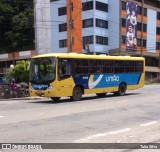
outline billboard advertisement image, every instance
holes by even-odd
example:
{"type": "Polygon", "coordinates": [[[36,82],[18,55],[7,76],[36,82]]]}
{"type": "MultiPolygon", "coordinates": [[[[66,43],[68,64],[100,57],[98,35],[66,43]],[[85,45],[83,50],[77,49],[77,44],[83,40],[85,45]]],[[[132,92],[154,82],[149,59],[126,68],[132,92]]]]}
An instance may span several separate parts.
{"type": "Polygon", "coordinates": [[[131,51],[136,51],[137,49],[137,4],[133,2],[127,2],[126,7],[127,16],[126,25],[126,37],[127,41],[126,46],[126,50],[131,51]]]}

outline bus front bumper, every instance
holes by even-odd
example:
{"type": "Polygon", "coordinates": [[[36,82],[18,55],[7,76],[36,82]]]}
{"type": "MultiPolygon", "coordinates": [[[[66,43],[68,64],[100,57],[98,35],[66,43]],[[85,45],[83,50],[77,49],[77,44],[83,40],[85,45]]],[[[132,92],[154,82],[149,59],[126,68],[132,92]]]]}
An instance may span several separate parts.
{"type": "Polygon", "coordinates": [[[30,96],[34,96],[47,97],[58,97],[58,96],[54,91],[46,90],[32,90],[34,89],[30,90],[30,96]]]}

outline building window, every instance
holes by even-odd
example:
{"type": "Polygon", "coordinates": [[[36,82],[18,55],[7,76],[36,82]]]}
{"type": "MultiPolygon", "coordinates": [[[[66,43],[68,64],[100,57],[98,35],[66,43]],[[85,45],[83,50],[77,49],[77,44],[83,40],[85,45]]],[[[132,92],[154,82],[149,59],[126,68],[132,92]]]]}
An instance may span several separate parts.
{"type": "Polygon", "coordinates": [[[147,24],[143,24],[143,32],[147,32],[147,24]]]}
{"type": "Polygon", "coordinates": [[[66,11],[66,7],[60,7],[62,8],[58,8],[58,16],[66,15],[67,9],[66,11]]]}
{"type": "Polygon", "coordinates": [[[67,39],[63,39],[65,40],[59,40],[59,48],[62,48],[67,47],[67,39]]]}
{"type": "Polygon", "coordinates": [[[93,8],[93,1],[88,1],[90,2],[86,2],[82,3],[82,9],[83,11],[92,10],[93,8]]]}
{"type": "Polygon", "coordinates": [[[83,28],[92,27],[93,27],[93,18],[88,19],[84,20],[83,21],[83,28]]]}
{"type": "Polygon", "coordinates": [[[126,36],[122,36],[121,39],[122,44],[126,44],[126,36]]]}
{"type": "Polygon", "coordinates": [[[59,32],[62,32],[67,31],[67,23],[62,23],[64,24],[59,24],[59,32]]]}
{"type": "Polygon", "coordinates": [[[160,27],[157,27],[156,30],[156,34],[160,35],[160,27]]]}
{"type": "MultiPolygon", "coordinates": [[[[137,46],[141,47],[142,43],[141,45],[142,41],[142,40],[137,38],[137,46]]],[[[143,40],[143,47],[146,48],[146,40],[143,40]]]]}
{"type": "Polygon", "coordinates": [[[138,39],[137,37],[137,46],[141,46],[141,39],[138,39]]]}
{"type": "Polygon", "coordinates": [[[157,20],[160,20],[160,12],[157,12],[157,20]]]}
{"type": "Polygon", "coordinates": [[[103,20],[99,19],[96,19],[96,27],[100,27],[103,28],[108,29],[108,21],[103,20]]]}
{"type": "Polygon", "coordinates": [[[145,40],[143,40],[143,47],[146,48],[147,41],[145,40]]]}
{"type": "Polygon", "coordinates": [[[142,24],[139,22],[137,22],[137,30],[141,31],[142,29],[142,24]]]}
{"type": "Polygon", "coordinates": [[[105,11],[103,12],[108,12],[108,4],[96,1],[96,10],[105,11]]]}
{"type": "MultiPolygon", "coordinates": [[[[137,8],[137,14],[143,15],[142,14],[142,8],[143,7],[139,6],[137,8]]],[[[147,8],[144,8],[143,13],[144,16],[147,16],[147,8]]]]}
{"type": "Polygon", "coordinates": [[[126,19],[123,19],[122,17],[122,27],[126,27],[126,19]]]}
{"type": "Polygon", "coordinates": [[[108,37],[98,36],[96,36],[96,44],[108,45],[108,37]]]}
{"type": "MultiPolygon", "coordinates": [[[[140,31],[142,30],[142,23],[138,22],[137,23],[137,30],[140,31]]],[[[143,24],[143,32],[147,32],[147,24],[143,24]]]]}
{"type": "Polygon", "coordinates": [[[160,50],[160,42],[156,42],[156,50],[160,50]]]}
{"type": "Polygon", "coordinates": [[[122,1],[122,10],[126,10],[126,2],[122,1]]]}
{"type": "Polygon", "coordinates": [[[93,44],[93,35],[89,36],[84,36],[83,39],[83,45],[89,44],[93,44]]]}
{"type": "Polygon", "coordinates": [[[142,14],[142,7],[138,6],[137,9],[137,14],[142,14]]]}
{"type": "Polygon", "coordinates": [[[144,8],[144,12],[143,15],[146,16],[147,16],[147,8],[144,8]]]}

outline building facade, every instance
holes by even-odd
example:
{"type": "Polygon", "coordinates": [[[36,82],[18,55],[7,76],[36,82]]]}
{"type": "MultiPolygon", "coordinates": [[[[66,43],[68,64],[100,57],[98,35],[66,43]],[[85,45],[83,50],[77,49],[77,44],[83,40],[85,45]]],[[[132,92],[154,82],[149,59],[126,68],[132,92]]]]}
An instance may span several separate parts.
{"type": "Polygon", "coordinates": [[[149,0],[129,1],[137,4],[136,17],[137,23],[136,32],[137,44],[136,51],[127,51],[126,47],[127,45],[127,36],[126,32],[128,27],[127,26],[127,7],[128,1],[126,0],[122,0],[120,8],[121,8],[121,16],[120,20],[121,24],[120,26],[121,38],[120,54],[124,55],[128,54],[129,55],[137,56],[141,56],[145,57],[146,61],[146,79],[151,78],[157,76],[159,76],[160,68],[160,7],[160,3],[158,0],[148,1],[149,0]]]}
{"type": "MultiPolygon", "coordinates": [[[[146,67],[147,79],[160,73],[160,8],[160,4],[159,0],[87,0],[34,0],[35,18],[35,43],[36,41],[35,51],[14,52],[14,56],[15,60],[24,59],[32,57],[33,55],[45,53],[65,53],[69,52],[86,53],[90,52],[97,54],[102,53],[106,53],[110,55],[121,55],[142,56],[146,58],[146,67]],[[134,39],[133,44],[129,45],[129,40],[128,36],[130,39],[134,39]],[[133,33],[128,33],[130,28],[132,28],[133,33]]],[[[4,54],[0,56],[0,61],[2,66],[7,68],[13,59],[13,54],[4,54]]]]}
{"type": "MultiPolygon", "coordinates": [[[[56,20],[55,25],[51,26],[51,47],[53,52],[71,52],[84,53],[88,52],[97,53],[107,53],[111,55],[120,55],[143,56],[146,58],[146,65],[147,77],[153,77],[151,76],[157,74],[160,72],[159,68],[160,64],[160,8],[157,6],[160,6],[160,2],[157,0],[150,1],[148,0],[87,0],[77,0],[73,1],[67,0],[59,0],[51,2],[51,20],[56,20]],[[131,22],[134,33],[134,37],[136,38],[135,43],[132,47],[128,46],[128,29],[131,22]],[[135,16],[133,17],[132,10],[134,10],[135,16]],[[130,20],[135,20],[135,23],[134,23],[130,20]]],[[[131,34],[129,34],[129,35],[131,39],[131,34]]]]}
{"type": "Polygon", "coordinates": [[[111,49],[119,48],[119,39],[117,35],[119,35],[119,10],[117,9],[119,6],[119,1],[115,0],[97,0],[99,1],[93,0],[89,1],[83,0],[76,0],[71,2],[68,0],[67,1],[63,0],[59,0],[57,1],[51,2],[51,19],[57,20],[57,24],[51,28],[52,34],[51,47],[54,52],[73,52],[84,53],[87,51],[94,52],[92,53],[101,52],[108,53],[108,50],[113,50],[111,49]],[[70,13],[72,16],[72,23],[70,21],[70,13]],[[72,42],[70,36],[72,33],[72,42]],[[72,49],[71,51],[70,47],[72,43],[72,49]],[[70,6],[72,10],[70,12],[70,6]]]}
{"type": "MultiPolygon", "coordinates": [[[[71,11],[73,23],[72,25],[73,47],[77,41],[80,41],[79,47],[84,49],[84,45],[89,45],[89,49],[93,52],[106,52],[112,50],[120,49],[119,51],[123,54],[126,50],[126,45],[127,41],[126,37],[127,7],[126,5],[128,1],[126,0],[92,0],[88,1],[82,0],[76,0],[72,2],[72,11],[71,11]]],[[[129,2],[136,3],[137,7],[136,13],[137,15],[137,43],[136,54],[148,54],[152,53],[159,54],[160,47],[159,42],[160,36],[160,8],[155,7],[156,0],[149,4],[144,3],[142,8],[142,2],[130,0],[129,2]],[[142,15],[142,9],[144,13],[142,15]]],[[[70,47],[70,37],[69,39],[70,31],[70,11],[69,0],[58,0],[51,3],[51,20],[55,21],[54,25],[51,25],[52,36],[51,37],[51,45],[53,52],[70,52],[69,45],[70,47]]],[[[74,52],[79,52],[78,48],[71,50],[74,52]]],[[[129,54],[135,54],[135,52],[130,51],[129,54]]]]}

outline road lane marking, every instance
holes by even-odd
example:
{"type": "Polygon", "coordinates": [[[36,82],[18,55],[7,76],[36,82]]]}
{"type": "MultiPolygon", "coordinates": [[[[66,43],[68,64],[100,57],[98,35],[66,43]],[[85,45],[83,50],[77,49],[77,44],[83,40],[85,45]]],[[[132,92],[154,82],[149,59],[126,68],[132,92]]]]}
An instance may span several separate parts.
{"type": "Polygon", "coordinates": [[[126,128],[121,130],[108,132],[108,134],[113,135],[119,134],[122,133],[127,132],[131,130],[131,128],[126,128]]]}
{"type": "Polygon", "coordinates": [[[153,122],[145,123],[140,125],[141,127],[146,126],[152,125],[158,123],[157,121],[151,121],[153,122]]]}
{"type": "Polygon", "coordinates": [[[86,142],[92,139],[94,139],[100,137],[104,137],[109,133],[100,133],[98,134],[92,135],[85,138],[79,139],[81,140],[77,140],[74,142],[86,142]]]}
{"type": "Polygon", "coordinates": [[[108,135],[114,135],[122,133],[127,132],[131,130],[131,128],[126,128],[121,130],[115,131],[113,131],[101,133],[89,136],[85,138],[80,139],[73,142],[79,143],[77,142],[86,142],[90,140],[92,140],[98,138],[104,137],[108,135]]]}
{"type": "Polygon", "coordinates": [[[0,118],[3,118],[5,116],[0,116],[0,118]]]}

